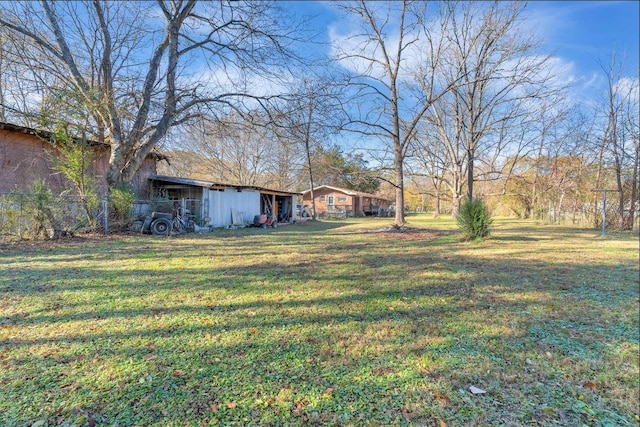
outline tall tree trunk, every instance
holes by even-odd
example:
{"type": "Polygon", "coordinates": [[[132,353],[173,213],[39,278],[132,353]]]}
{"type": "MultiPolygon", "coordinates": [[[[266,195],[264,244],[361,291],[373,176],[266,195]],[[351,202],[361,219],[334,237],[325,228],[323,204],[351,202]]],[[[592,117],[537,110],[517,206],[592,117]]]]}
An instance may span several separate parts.
{"type": "Polygon", "coordinates": [[[437,218],[440,216],[441,210],[441,194],[439,189],[436,189],[436,197],[434,211],[433,218],[437,218]]]}
{"type": "Polygon", "coordinates": [[[310,106],[309,110],[309,115],[308,120],[306,125],[306,129],[304,142],[305,146],[307,166],[309,174],[310,189],[310,193],[312,206],[312,219],[315,220],[317,219],[316,213],[316,209],[314,193],[314,178],[312,164],[310,145],[310,129],[311,123],[312,107],[310,106]]]}
{"type": "Polygon", "coordinates": [[[628,228],[632,230],[634,226],[635,217],[638,206],[638,182],[640,179],[640,140],[636,139],[635,144],[634,164],[633,169],[633,173],[631,193],[630,204],[630,211],[628,228]]]}
{"type": "Polygon", "coordinates": [[[110,188],[122,182],[122,172],[120,168],[120,165],[124,164],[124,155],[125,149],[123,143],[119,141],[114,140],[112,136],[111,144],[110,142],[111,149],[110,153],[109,166],[107,173],[107,183],[110,188]]]}
{"type": "Polygon", "coordinates": [[[616,182],[618,193],[618,207],[620,218],[620,229],[623,230],[625,229],[625,200],[623,188],[622,177],[622,167],[620,157],[617,148],[617,144],[614,136],[613,150],[614,148],[614,161],[616,176],[616,182]]]}
{"type": "Polygon", "coordinates": [[[473,196],[474,166],[474,154],[472,149],[468,149],[467,152],[467,192],[468,200],[471,201],[473,200],[473,196]]]}
{"type": "Polygon", "coordinates": [[[394,224],[397,228],[405,224],[404,210],[404,180],[403,171],[404,157],[402,151],[402,146],[396,143],[394,165],[396,193],[395,201],[396,199],[395,222],[394,224]]]}
{"type": "MultiPolygon", "coordinates": [[[[604,133],[600,147],[597,160],[597,165],[595,185],[595,189],[601,189],[602,185],[603,161],[604,153],[606,144],[607,136],[607,132],[604,133]]],[[[599,193],[595,192],[593,197],[594,199],[593,205],[594,207],[593,211],[594,219],[594,226],[597,227],[599,226],[598,205],[599,197],[599,193]]]]}
{"type": "Polygon", "coordinates": [[[457,218],[459,212],[463,197],[463,170],[458,163],[455,170],[452,175],[452,181],[450,185],[450,189],[452,196],[452,209],[451,214],[453,218],[457,218]]]}

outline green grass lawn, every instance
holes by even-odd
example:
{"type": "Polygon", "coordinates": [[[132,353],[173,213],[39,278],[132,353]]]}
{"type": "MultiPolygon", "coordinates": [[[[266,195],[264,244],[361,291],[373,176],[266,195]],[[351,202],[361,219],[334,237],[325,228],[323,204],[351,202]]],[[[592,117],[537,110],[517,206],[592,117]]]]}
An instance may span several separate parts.
{"type": "Polygon", "coordinates": [[[328,221],[268,229],[221,230],[208,234],[171,237],[131,236],[74,239],[53,244],[0,248],[0,426],[106,425],[110,426],[259,425],[417,425],[428,426],[491,425],[637,425],[639,421],[639,320],[638,235],[610,234],[603,239],[597,230],[542,226],[529,222],[497,219],[491,238],[483,243],[462,242],[451,219],[423,216],[409,216],[411,232],[384,232],[392,220],[375,218],[328,221]],[[471,386],[487,391],[483,394],[471,393],[471,386]]]}

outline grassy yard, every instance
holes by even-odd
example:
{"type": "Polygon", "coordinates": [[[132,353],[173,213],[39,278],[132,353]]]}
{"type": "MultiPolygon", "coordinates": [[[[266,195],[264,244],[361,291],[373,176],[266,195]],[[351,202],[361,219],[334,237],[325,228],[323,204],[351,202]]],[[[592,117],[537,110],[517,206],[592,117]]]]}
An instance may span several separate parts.
{"type": "Polygon", "coordinates": [[[328,221],[268,229],[225,230],[208,234],[171,237],[129,236],[73,240],[38,246],[0,247],[0,426],[109,425],[122,426],[247,425],[268,426],[295,425],[408,425],[439,426],[479,425],[610,426],[639,425],[639,308],[638,235],[609,235],[603,239],[596,230],[544,226],[511,220],[496,220],[493,236],[482,244],[461,242],[450,219],[409,216],[411,232],[385,232],[392,220],[375,218],[328,221]],[[483,394],[472,394],[471,386],[487,391],[483,394]]]}

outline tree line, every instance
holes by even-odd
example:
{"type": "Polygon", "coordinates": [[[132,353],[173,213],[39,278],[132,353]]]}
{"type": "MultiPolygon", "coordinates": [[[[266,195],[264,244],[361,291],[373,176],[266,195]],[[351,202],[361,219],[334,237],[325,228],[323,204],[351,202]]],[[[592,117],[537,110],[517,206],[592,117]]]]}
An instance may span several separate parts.
{"type": "MultiPolygon", "coordinates": [[[[601,194],[593,190],[617,190],[611,217],[620,228],[632,228],[638,209],[639,153],[638,90],[637,67],[616,51],[600,61],[601,75],[607,83],[600,100],[587,102],[568,96],[570,88],[543,43],[523,27],[527,5],[523,2],[495,2],[353,1],[336,3],[343,24],[328,47],[309,34],[309,21],[286,14],[286,3],[256,1],[199,2],[195,0],[140,2],[91,1],[69,2],[9,2],[0,4],[0,119],[48,129],[62,122],[73,124],[75,134],[111,145],[107,180],[112,188],[130,180],[145,156],[157,149],[170,154],[166,173],[224,182],[258,185],[297,191],[328,183],[370,192],[385,191],[394,196],[397,205],[457,214],[463,199],[483,198],[493,209],[508,214],[553,221],[570,220],[598,224],[601,194]],[[326,58],[308,54],[312,49],[326,49],[326,58]]],[[[404,209],[396,209],[395,225],[405,224],[404,209]]]]}

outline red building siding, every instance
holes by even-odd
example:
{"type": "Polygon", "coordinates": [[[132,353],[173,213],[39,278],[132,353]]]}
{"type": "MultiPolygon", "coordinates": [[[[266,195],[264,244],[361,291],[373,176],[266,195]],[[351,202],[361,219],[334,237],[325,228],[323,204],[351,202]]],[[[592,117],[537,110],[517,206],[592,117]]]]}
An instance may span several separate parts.
{"type": "MultiPolygon", "coordinates": [[[[331,212],[342,211],[349,215],[377,214],[378,208],[388,208],[388,201],[365,193],[361,193],[335,187],[325,186],[321,186],[314,190],[315,206],[317,215],[324,215],[331,212]]],[[[303,203],[307,206],[312,206],[311,199],[311,193],[308,191],[303,194],[303,203]]]]}
{"type": "MultiPolygon", "coordinates": [[[[50,189],[58,194],[72,185],[55,167],[53,159],[59,156],[59,152],[45,137],[37,136],[33,130],[10,125],[0,126],[0,191],[4,192],[21,191],[27,191],[35,181],[40,180],[46,182],[50,189]]],[[[100,194],[105,194],[107,190],[106,174],[108,167],[109,147],[104,145],[94,145],[96,159],[93,164],[90,173],[95,177],[100,194]]],[[[148,157],[131,184],[141,198],[149,197],[149,186],[148,177],[156,173],[156,159],[148,157]]]]}

